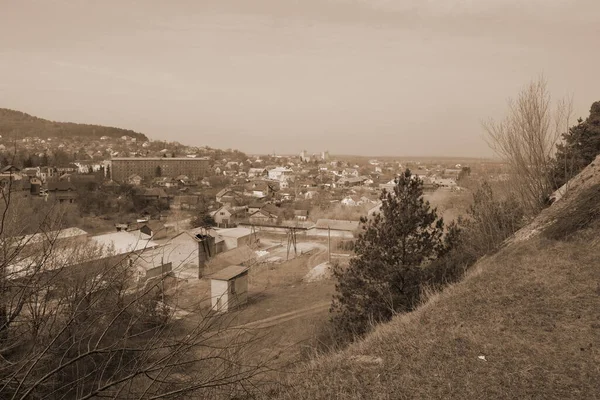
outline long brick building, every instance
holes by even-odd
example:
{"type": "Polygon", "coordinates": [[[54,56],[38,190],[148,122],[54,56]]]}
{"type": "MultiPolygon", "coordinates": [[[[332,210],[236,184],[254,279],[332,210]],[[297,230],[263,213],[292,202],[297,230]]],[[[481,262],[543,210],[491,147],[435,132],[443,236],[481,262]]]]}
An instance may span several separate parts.
{"type": "Polygon", "coordinates": [[[184,158],[150,157],[146,158],[140,157],[133,157],[129,158],[113,158],[110,163],[110,175],[113,180],[119,182],[124,182],[132,175],[136,174],[145,179],[152,179],[158,176],[169,177],[176,177],[180,175],[185,175],[192,179],[197,180],[207,176],[210,166],[210,160],[207,158],[184,158]]]}

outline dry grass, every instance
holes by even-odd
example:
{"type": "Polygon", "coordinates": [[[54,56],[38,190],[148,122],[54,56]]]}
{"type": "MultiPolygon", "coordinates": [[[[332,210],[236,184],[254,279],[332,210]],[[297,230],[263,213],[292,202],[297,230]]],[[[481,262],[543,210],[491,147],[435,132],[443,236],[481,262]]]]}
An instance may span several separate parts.
{"type": "Polygon", "coordinates": [[[539,399],[591,399],[600,397],[600,280],[600,245],[590,246],[589,236],[598,235],[597,231],[575,237],[567,243],[539,238],[507,247],[494,256],[481,261],[463,281],[448,288],[442,293],[431,295],[426,303],[415,312],[397,317],[390,323],[380,326],[364,340],[339,353],[317,358],[298,369],[298,373],[286,377],[288,388],[269,395],[285,399],[494,399],[502,398],[539,399]],[[380,357],[382,362],[357,361],[352,358],[359,355],[380,357]]]}
{"type": "Polygon", "coordinates": [[[554,221],[542,231],[545,237],[552,239],[559,240],[568,238],[575,233],[591,225],[600,219],[600,183],[581,191],[571,203],[570,208],[565,211],[564,215],[554,221]]]}

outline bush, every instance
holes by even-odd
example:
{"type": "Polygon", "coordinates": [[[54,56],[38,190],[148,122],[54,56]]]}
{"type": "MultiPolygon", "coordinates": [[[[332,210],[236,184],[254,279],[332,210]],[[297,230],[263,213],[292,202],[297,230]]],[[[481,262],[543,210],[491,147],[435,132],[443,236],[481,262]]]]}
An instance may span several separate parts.
{"type": "Polygon", "coordinates": [[[473,202],[467,211],[467,218],[459,218],[459,224],[462,230],[461,249],[475,260],[484,255],[493,252],[500,246],[502,242],[523,226],[524,222],[524,211],[515,197],[509,193],[503,198],[497,198],[488,182],[484,182],[473,195],[473,202]]]}

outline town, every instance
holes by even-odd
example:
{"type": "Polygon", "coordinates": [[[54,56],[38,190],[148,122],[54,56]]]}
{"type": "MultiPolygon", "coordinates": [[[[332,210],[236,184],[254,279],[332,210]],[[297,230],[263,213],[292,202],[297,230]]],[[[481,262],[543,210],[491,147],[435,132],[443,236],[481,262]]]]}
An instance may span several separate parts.
{"type": "MultiPolygon", "coordinates": [[[[158,305],[169,308],[172,317],[185,323],[190,314],[211,312],[230,315],[232,326],[270,327],[271,335],[287,335],[302,344],[315,339],[320,324],[328,318],[327,310],[334,287],[330,266],[347,264],[353,253],[353,244],[360,229],[360,219],[378,214],[383,190],[392,191],[396,177],[408,168],[423,181],[425,195],[443,210],[445,218],[452,220],[463,214],[471,195],[469,188],[482,179],[501,181],[506,177],[505,166],[497,161],[481,159],[400,159],[334,155],[326,150],[312,155],[303,150],[294,155],[247,155],[239,151],[196,147],[128,135],[98,136],[32,136],[16,139],[9,132],[0,139],[1,161],[0,181],[25,223],[15,226],[7,244],[20,252],[7,267],[9,277],[21,282],[37,271],[31,267],[42,262],[47,275],[64,270],[95,274],[108,264],[125,265],[131,275],[125,280],[131,289],[147,288],[157,281],[162,281],[158,305]],[[60,219],[45,228],[39,216],[60,209],[60,219]],[[50,253],[39,250],[45,247],[52,248],[50,253]]],[[[287,362],[302,359],[300,346],[279,345],[287,362]]]]}
{"type": "Polygon", "coordinates": [[[367,399],[597,399],[600,356],[600,106],[597,68],[600,52],[589,49],[598,33],[599,1],[370,1],[207,0],[203,1],[18,1],[3,3],[0,14],[0,192],[0,399],[362,400],[367,399]]]}

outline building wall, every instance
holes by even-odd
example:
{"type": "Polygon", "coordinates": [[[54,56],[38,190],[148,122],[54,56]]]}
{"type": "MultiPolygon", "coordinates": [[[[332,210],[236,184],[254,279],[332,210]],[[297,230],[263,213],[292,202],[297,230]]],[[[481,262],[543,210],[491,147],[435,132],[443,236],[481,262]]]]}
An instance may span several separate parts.
{"type": "Polygon", "coordinates": [[[156,175],[157,166],[161,168],[161,176],[166,177],[176,177],[180,175],[185,175],[194,180],[201,179],[208,175],[209,167],[209,160],[200,158],[163,158],[159,157],[151,158],[115,158],[110,161],[110,167],[111,179],[120,182],[125,182],[129,176],[134,174],[138,175],[144,179],[153,179],[156,175]]]}
{"type": "Polygon", "coordinates": [[[246,303],[248,298],[248,273],[244,273],[244,274],[240,276],[233,280],[229,281],[229,290],[230,288],[229,297],[229,310],[240,306],[246,303]],[[231,289],[233,285],[236,293],[232,293],[231,289]]]}
{"type": "Polygon", "coordinates": [[[224,312],[228,311],[228,303],[229,285],[229,281],[215,280],[211,280],[211,301],[213,310],[219,312],[224,312]]]}
{"type": "Polygon", "coordinates": [[[215,280],[211,280],[211,301],[213,310],[219,312],[226,312],[236,308],[246,303],[248,298],[248,274],[246,273],[229,281],[215,280]]]}
{"type": "Polygon", "coordinates": [[[336,230],[332,229],[329,233],[329,229],[313,228],[308,230],[307,236],[312,236],[327,237],[331,234],[331,237],[339,238],[350,239],[354,238],[354,234],[350,231],[336,230]]]}

